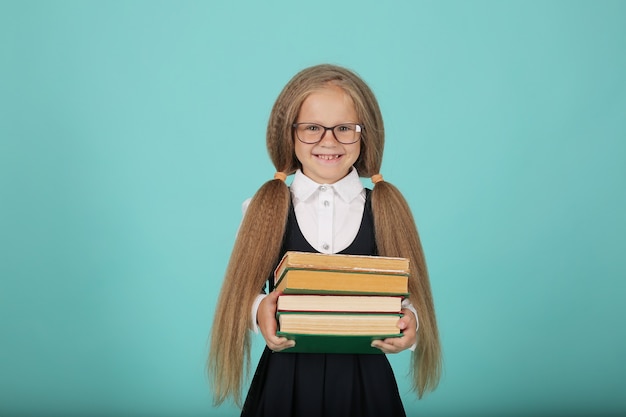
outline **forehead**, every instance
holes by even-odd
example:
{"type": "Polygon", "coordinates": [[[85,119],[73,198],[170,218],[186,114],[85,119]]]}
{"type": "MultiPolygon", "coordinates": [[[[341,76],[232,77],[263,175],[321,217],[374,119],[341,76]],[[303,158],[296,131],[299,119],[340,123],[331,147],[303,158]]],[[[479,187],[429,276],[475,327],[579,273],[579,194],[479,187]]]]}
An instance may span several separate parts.
{"type": "Polygon", "coordinates": [[[299,115],[302,117],[315,117],[329,119],[344,119],[341,121],[348,121],[348,119],[354,119],[357,115],[356,107],[353,100],[349,94],[339,86],[330,85],[313,90],[304,100],[300,108],[299,115]]]}

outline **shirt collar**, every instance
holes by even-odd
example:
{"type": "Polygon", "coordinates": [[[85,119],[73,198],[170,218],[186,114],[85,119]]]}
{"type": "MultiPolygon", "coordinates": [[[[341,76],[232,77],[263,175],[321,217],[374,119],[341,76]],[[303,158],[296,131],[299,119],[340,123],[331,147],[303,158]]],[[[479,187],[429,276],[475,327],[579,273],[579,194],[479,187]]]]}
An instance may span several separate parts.
{"type": "Polygon", "coordinates": [[[360,195],[364,188],[358,174],[357,170],[353,167],[347,176],[333,184],[319,184],[308,177],[299,169],[296,172],[290,187],[295,199],[300,201],[304,201],[308,199],[318,190],[320,186],[325,185],[331,187],[340,198],[346,202],[350,202],[359,195],[360,195]]]}

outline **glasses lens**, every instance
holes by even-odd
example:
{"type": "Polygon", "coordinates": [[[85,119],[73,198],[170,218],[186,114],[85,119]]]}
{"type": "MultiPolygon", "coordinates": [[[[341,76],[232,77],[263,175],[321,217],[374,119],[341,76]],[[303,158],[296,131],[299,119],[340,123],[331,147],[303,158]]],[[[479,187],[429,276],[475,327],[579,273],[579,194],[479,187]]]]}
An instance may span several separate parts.
{"type": "Polygon", "coordinates": [[[316,143],[321,139],[322,135],[325,130],[322,126],[315,124],[306,123],[296,124],[296,132],[300,140],[305,143],[316,143]]]}
{"type": "Polygon", "coordinates": [[[347,144],[353,143],[357,141],[359,137],[360,126],[356,124],[346,123],[348,124],[342,124],[334,127],[333,132],[337,140],[342,143],[347,144]]]}

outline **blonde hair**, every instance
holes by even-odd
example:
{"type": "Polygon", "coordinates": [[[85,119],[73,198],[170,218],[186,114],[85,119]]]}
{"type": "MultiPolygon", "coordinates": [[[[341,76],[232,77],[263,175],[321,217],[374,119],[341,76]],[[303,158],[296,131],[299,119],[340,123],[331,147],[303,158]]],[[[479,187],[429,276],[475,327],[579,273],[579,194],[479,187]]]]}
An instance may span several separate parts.
{"type": "MultiPolygon", "coordinates": [[[[250,367],[250,310],[254,300],[272,272],[279,257],[290,203],[290,191],[284,182],[280,178],[267,181],[253,197],[242,222],[226,271],[213,323],[207,367],[214,392],[214,401],[218,405],[230,396],[240,406],[242,383],[250,367]]],[[[412,356],[411,369],[413,388],[421,399],[425,392],[434,390],[439,382],[441,370],[441,352],[432,296],[424,255],[414,220],[407,202],[397,188],[385,181],[377,181],[371,194],[376,244],[381,256],[409,257],[411,268],[409,282],[410,300],[417,311],[420,322],[417,347],[412,356]]],[[[268,153],[277,171],[287,174],[293,173],[301,166],[295,155],[292,123],[296,121],[302,102],[314,91],[332,85],[340,87],[351,97],[360,121],[365,126],[361,136],[361,153],[354,166],[362,177],[369,177],[378,174],[381,166],[384,144],[384,128],[381,112],[374,94],[364,81],[351,70],[332,65],[319,65],[302,70],[291,79],[279,95],[270,114],[266,137],[268,153]]]]}

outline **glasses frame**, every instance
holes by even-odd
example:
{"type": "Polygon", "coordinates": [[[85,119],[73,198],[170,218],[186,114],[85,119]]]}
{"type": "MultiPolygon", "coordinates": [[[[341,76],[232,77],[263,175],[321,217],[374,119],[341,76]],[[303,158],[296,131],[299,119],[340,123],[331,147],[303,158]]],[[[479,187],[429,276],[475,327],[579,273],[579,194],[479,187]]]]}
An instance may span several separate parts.
{"type": "Polygon", "coordinates": [[[296,138],[301,142],[307,144],[316,144],[320,142],[324,137],[327,131],[330,130],[335,140],[340,143],[345,145],[357,143],[361,138],[361,134],[364,129],[364,125],[357,123],[343,123],[330,127],[325,126],[318,123],[304,122],[299,123],[293,123],[292,127],[294,128],[296,138]],[[299,137],[297,129],[299,125],[314,125],[324,129],[320,136],[319,140],[312,142],[305,142],[299,137]],[[343,142],[338,139],[335,133],[334,129],[345,125],[355,125],[355,133],[358,133],[357,139],[351,142],[343,142]]]}

